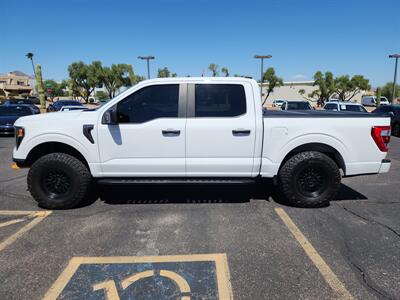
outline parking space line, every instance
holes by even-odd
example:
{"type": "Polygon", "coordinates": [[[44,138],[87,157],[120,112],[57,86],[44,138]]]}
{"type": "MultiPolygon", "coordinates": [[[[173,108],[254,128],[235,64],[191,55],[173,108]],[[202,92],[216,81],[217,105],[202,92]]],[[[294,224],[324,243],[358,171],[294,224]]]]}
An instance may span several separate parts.
{"type": "Polygon", "coordinates": [[[32,215],[38,213],[38,211],[32,211],[16,210],[0,210],[0,215],[6,215],[4,216],[15,215],[32,215]]]}
{"type": "Polygon", "coordinates": [[[317,268],[325,280],[329,285],[338,295],[342,299],[353,299],[352,295],[349,292],[324,260],[313,246],[307,239],[300,230],[294,223],[287,213],[281,208],[275,208],[275,211],[301,246],[307,255],[317,268]]]}
{"type": "Polygon", "coordinates": [[[0,211],[0,215],[26,215],[30,217],[33,217],[33,220],[13,234],[4,240],[0,242],[0,251],[4,250],[5,248],[13,243],[20,237],[25,233],[27,232],[39,223],[45,218],[52,213],[50,212],[52,211],[38,211],[40,212],[34,211],[0,211]]]}
{"type": "Polygon", "coordinates": [[[15,220],[11,220],[6,222],[0,223],[0,228],[3,227],[4,227],[18,223],[25,221],[27,219],[13,219],[15,220]]]}

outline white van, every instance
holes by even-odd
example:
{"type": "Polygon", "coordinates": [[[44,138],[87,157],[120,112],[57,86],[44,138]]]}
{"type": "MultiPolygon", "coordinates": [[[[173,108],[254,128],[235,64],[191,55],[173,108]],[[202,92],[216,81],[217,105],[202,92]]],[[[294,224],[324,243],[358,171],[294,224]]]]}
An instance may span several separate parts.
{"type": "MultiPolygon", "coordinates": [[[[376,103],[376,96],[362,96],[362,105],[367,106],[377,106],[376,103]]],[[[385,97],[381,97],[380,100],[380,105],[388,105],[390,104],[387,98],[385,97]]]]}

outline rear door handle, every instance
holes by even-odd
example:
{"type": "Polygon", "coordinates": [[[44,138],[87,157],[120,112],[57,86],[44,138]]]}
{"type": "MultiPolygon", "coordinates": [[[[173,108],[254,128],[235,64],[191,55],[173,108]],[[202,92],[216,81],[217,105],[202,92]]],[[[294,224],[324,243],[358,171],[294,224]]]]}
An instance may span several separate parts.
{"type": "Polygon", "coordinates": [[[165,129],[167,130],[162,130],[162,132],[163,136],[168,137],[179,136],[180,134],[180,130],[170,129],[165,129]]]}
{"type": "Polygon", "coordinates": [[[246,136],[250,135],[251,131],[252,130],[246,129],[235,129],[231,131],[234,136],[246,136]]]}

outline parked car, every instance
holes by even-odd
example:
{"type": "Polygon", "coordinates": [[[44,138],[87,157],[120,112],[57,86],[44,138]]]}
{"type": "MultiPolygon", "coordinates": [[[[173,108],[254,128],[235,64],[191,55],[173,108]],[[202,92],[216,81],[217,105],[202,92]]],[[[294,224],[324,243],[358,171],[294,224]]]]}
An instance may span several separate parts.
{"type": "Polygon", "coordinates": [[[24,106],[28,106],[32,108],[35,113],[36,114],[40,114],[40,109],[35,105],[34,104],[31,100],[27,99],[8,99],[2,104],[5,105],[13,105],[24,106]]]}
{"type": "MultiPolygon", "coordinates": [[[[361,104],[365,106],[370,106],[377,107],[376,96],[362,96],[361,104]]],[[[387,98],[385,97],[381,97],[380,100],[380,105],[388,105],[390,104],[387,98]]]]}
{"type": "Polygon", "coordinates": [[[359,112],[363,112],[368,113],[368,112],[365,108],[365,107],[360,104],[356,103],[344,102],[338,102],[334,101],[336,102],[328,102],[324,105],[323,109],[325,110],[342,111],[359,112]]]}
{"type": "Polygon", "coordinates": [[[88,108],[82,105],[81,106],[73,105],[65,105],[67,106],[63,106],[59,111],[70,111],[83,110],[87,110],[88,108]]]}
{"type": "Polygon", "coordinates": [[[35,114],[32,108],[28,106],[22,105],[3,105],[1,106],[0,107],[0,134],[5,135],[14,135],[14,124],[17,119],[23,116],[33,115],[35,114]]]}
{"type": "Polygon", "coordinates": [[[286,100],[274,100],[272,104],[273,107],[281,107],[282,105],[285,101],[286,100]]]}
{"type": "Polygon", "coordinates": [[[263,113],[258,82],[252,79],[215,77],[187,78],[161,78],[143,81],[120,94],[104,105],[94,110],[54,114],[43,114],[19,119],[15,124],[16,129],[25,133],[16,139],[16,146],[13,152],[13,160],[21,167],[30,167],[27,186],[34,199],[42,206],[50,209],[75,207],[85,201],[98,184],[116,185],[161,183],[166,184],[236,184],[263,183],[262,178],[275,178],[277,186],[288,201],[294,205],[306,207],[316,207],[327,205],[335,196],[340,187],[341,175],[346,176],[389,172],[390,160],[386,159],[390,137],[390,118],[386,115],[335,112],[311,110],[297,111],[267,110],[263,113]]]}
{"type": "Polygon", "coordinates": [[[59,100],[55,102],[50,104],[47,108],[47,112],[59,111],[63,106],[80,106],[84,107],[79,101],[71,100],[59,100]]]}
{"type": "Polygon", "coordinates": [[[298,100],[300,101],[286,101],[281,105],[281,109],[284,110],[313,110],[312,106],[310,105],[308,101],[304,101],[298,100]]]}
{"type": "Polygon", "coordinates": [[[391,119],[392,135],[399,137],[400,137],[400,105],[389,105],[385,106],[382,106],[375,109],[372,113],[384,113],[389,114],[389,115],[391,119]]]}

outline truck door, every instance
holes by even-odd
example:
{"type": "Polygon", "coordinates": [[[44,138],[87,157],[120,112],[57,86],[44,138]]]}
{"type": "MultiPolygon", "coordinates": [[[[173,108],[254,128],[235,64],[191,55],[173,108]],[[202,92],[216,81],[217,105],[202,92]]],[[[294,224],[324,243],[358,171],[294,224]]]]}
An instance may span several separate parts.
{"type": "Polygon", "coordinates": [[[98,137],[102,172],[104,177],[148,177],[185,176],[185,107],[181,105],[186,103],[186,84],[154,84],[139,89],[118,102],[113,108],[117,110],[117,124],[113,125],[99,124],[98,137]]]}
{"type": "Polygon", "coordinates": [[[187,122],[186,127],[186,175],[192,177],[200,177],[204,176],[211,177],[248,177],[252,175],[255,151],[255,110],[253,102],[245,99],[253,99],[252,89],[250,83],[214,83],[210,84],[202,82],[202,83],[188,84],[187,122]]]}

